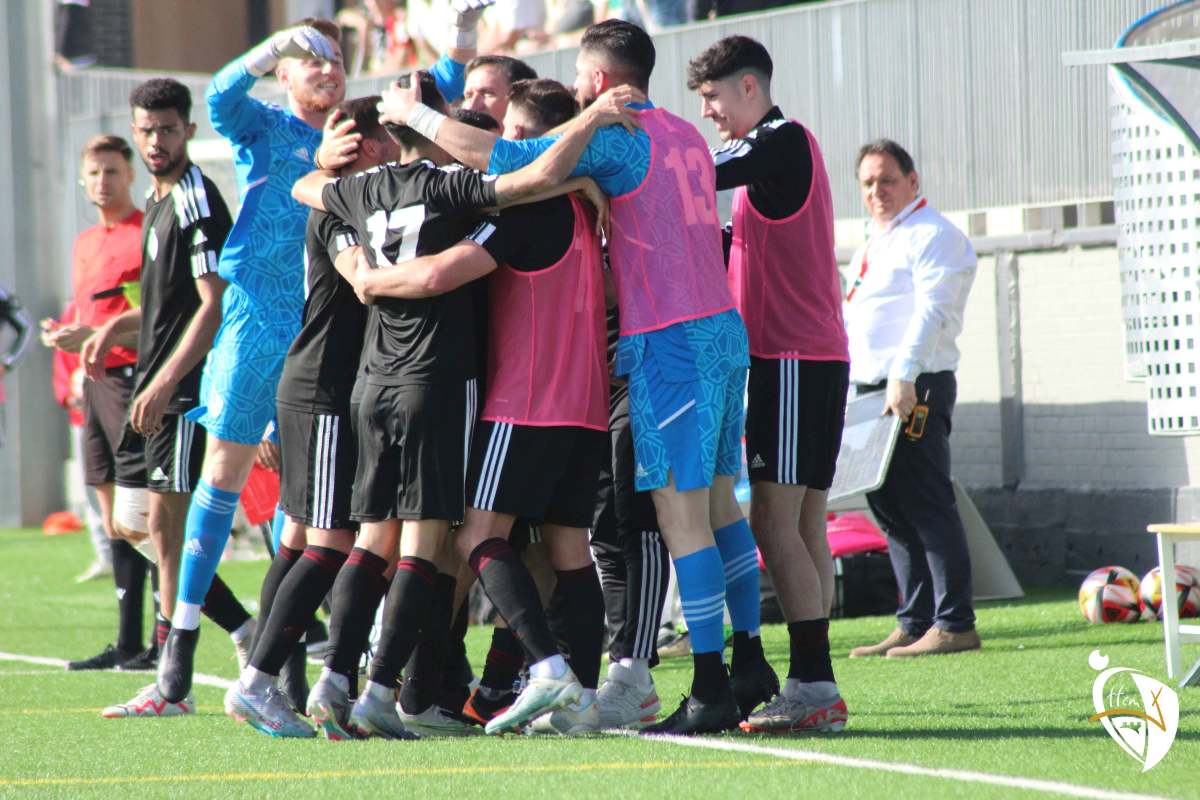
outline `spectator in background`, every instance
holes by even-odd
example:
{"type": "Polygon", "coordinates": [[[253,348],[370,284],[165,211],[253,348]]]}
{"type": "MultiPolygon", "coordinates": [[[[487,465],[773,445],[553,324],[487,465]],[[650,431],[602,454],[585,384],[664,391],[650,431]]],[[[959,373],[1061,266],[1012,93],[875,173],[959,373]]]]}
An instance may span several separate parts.
{"type": "Polygon", "coordinates": [[[5,395],[4,379],[24,354],[30,339],[31,326],[18,298],[0,286],[0,333],[5,325],[15,331],[15,337],[9,345],[6,352],[0,356],[0,447],[4,445],[5,435],[4,410],[5,395]]]}
{"type": "Polygon", "coordinates": [[[889,553],[901,593],[897,627],[880,643],[851,649],[850,658],[880,655],[897,658],[975,650],[981,647],[973,613],[969,552],[951,481],[949,437],[957,387],[955,373],[960,357],[955,340],[962,330],[966,300],[975,275],[976,256],[968,239],[922,198],[913,159],[899,144],[882,138],[861,147],[856,168],[863,200],[872,220],[871,235],[852,260],[852,281],[843,310],[848,335],[852,381],[858,394],[886,390],[884,413],[895,414],[908,424],[919,403],[927,414],[919,432],[917,419],[899,436],[883,487],[867,495],[869,506],[888,537],[889,553]]]}
{"type": "Polygon", "coordinates": [[[550,42],[547,33],[547,11],[546,0],[497,0],[495,7],[487,19],[491,22],[491,29],[480,51],[487,52],[514,52],[522,42],[531,42],[534,49],[542,48],[550,42]]]}
{"type": "Polygon", "coordinates": [[[821,2],[825,0],[685,0],[688,7],[688,19],[694,21],[773,10],[785,7],[817,2],[821,2]]]}
{"type": "Polygon", "coordinates": [[[667,27],[683,24],[691,20],[690,4],[706,2],[709,0],[621,0],[621,10],[616,16],[635,24],[653,34],[667,27]]]}
{"type": "Polygon", "coordinates": [[[416,65],[418,60],[417,48],[407,29],[406,4],[395,0],[365,0],[362,6],[344,9],[338,14],[337,21],[339,25],[355,34],[356,50],[353,59],[354,64],[346,63],[348,73],[383,74],[394,73],[409,69],[416,65]]]}
{"type": "Polygon", "coordinates": [[[90,0],[57,0],[55,48],[55,63],[65,71],[90,66],[96,62],[93,40],[90,0]]]}

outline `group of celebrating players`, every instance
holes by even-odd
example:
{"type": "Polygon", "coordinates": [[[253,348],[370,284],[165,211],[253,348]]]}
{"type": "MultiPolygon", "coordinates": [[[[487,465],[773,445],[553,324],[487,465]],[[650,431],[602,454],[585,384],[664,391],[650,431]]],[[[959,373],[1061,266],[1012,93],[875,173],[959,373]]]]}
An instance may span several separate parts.
{"type": "Polygon", "coordinates": [[[829,182],[816,139],[770,101],[771,58],[760,43],[739,35],[720,40],[690,62],[688,80],[726,145],[712,152],[694,126],[648,101],[655,46],[644,30],[616,19],[593,25],[582,39],[573,91],[511,57],[475,57],[475,26],[485,1],[458,0],[454,45],[429,73],[412,73],[377,96],[347,100],[336,25],[313,19],[274,35],[217,73],[205,94],[213,128],[233,145],[241,203],[233,219],[216,187],[186,155],[194,125],[188,89],[170,78],[149,80],[131,94],[133,139],[153,179],[141,230],[141,305],[109,320],[82,344],[83,367],[97,384],[114,378],[105,361],[116,346],[137,347],[131,402],[116,455],[115,528],[152,543],[162,586],[157,680],[105,716],[169,716],[194,711],[191,688],[199,628],[240,495],[264,438],[275,442],[282,487],[274,557],[263,583],[256,633],[239,626],[246,662],[225,699],[225,712],[272,736],[401,739],[485,730],[575,734],[622,726],[658,733],[838,731],[847,720],[831,667],[827,629],[834,577],[824,532],[825,501],[841,436],[849,373],[829,182]],[[662,721],[651,671],[670,553],[695,662],[690,694],[662,721]],[[791,664],[783,686],[764,656],[759,633],[759,550],[788,618],[791,664]],[[476,580],[499,613],[487,662],[477,686],[464,659],[465,595],[476,580]],[[307,689],[302,634],[328,596],[329,641],[320,678],[307,689]],[[733,494],[745,433],[752,488],[753,533],[733,494]],[[287,93],[282,107],[249,96],[255,82],[273,71],[287,93]],[[714,193],[735,188],[732,223],[723,231],[714,193]],[[726,608],[733,628],[732,663],[724,665],[726,608]],[[608,676],[599,681],[608,617],[608,676]]]}

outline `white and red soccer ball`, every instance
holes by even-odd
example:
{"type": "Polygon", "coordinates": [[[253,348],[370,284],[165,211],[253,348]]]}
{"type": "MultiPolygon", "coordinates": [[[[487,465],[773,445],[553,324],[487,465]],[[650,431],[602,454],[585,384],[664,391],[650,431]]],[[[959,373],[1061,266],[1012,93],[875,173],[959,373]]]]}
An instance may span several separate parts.
{"type": "Polygon", "coordinates": [[[1101,624],[1138,621],[1141,617],[1140,582],[1137,576],[1128,569],[1118,566],[1105,566],[1092,571],[1084,580],[1079,590],[1078,601],[1083,616],[1092,624],[1101,624]]]}
{"type": "MultiPolygon", "coordinates": [[[[1178,564],[1175,568],[1176,576],[1173,595],[1181,618],[1200,616],[1200,571],[1194,567],[1178,564]]],[[[1140,596],[1146,617],[1150,619],[1162,619],[1163,585],[1161,567],[1154,567],[1142,578],[1140,586],[1140,596]]]]}

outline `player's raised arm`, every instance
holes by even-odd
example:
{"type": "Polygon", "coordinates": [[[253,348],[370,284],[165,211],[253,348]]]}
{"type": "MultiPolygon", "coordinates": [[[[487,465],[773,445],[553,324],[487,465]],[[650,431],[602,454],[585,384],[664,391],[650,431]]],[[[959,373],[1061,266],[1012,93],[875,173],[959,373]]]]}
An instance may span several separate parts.
{"type": "Polygon", "coordinates": [[[631,129],[636,125],[636,111],[627,107],[632,98],[642,96],[638,90],[624,86],[609,91],[568,124],[563,135],[531,163],[512,173],[501,175],[496,186],[497,201],[501,206],[510,205],[553,190],[565,182],[575,169],[597,130],[612,124],[628,125],[631,129]]]}
{"type": "Polygon", "coordinates": [[[206,90],[205,96],[214,130],[223,136],[235,141],[244,141],[267,129],[271,122],[270,105],[249,96],[249,92],[258,79],[274,71],[283,58],[340,60],[340,55],[327,37],[311,26],[298,26],[280,31],[226,66],[215,75],[206,90]]]}
{"type": "MultiPolygon", "coordinates": [[[[399,125],[407,125],[448,152],[459,162],[481,170],[491,170],[493,152],[498,148],[524,150],[528,152],[527,163],[553,147],[553,139],[539,139],[516,142],[500,139],[495,134],[465,125],[420,102],[419,90],[394,83],[383,91],[380,106],[381,120],[399,125]]],[[[629,103],[645,102],[644,92],[630,86],[621,86],[607,91],[564,129],[563,139],[570,139],[538,168],[549,176],[559,176],[552,184],[561,183],[576,165],[596,130],[607,125],[620,124],[632,132],[637,126],[637,110],[628,107],[629,103]]],[[[512,159],[507,156],[503,161],[508,164],[512,159]]]]}
{"type": "Polygon", "coordinates": [[[496,2],[494,0],[453,0],[451,6],[455,14],[452,24],[453,43],[431,70],[439,90],[448,102],[454,102],[463,96],[465,77],[465,67],[478,53],[477,44],[478,40],[477,29],[478,23],[485,10],[496,2]]]}
{"type": "Polygon", "coordinates": [[[440,146],[460,163],[481,170],[486,170],[490,153],[498,138],[496,134],[466,125],[451,119],[439,111],[421,102],[421,89],[418,81],[410,80],[407,86],[396,80],[382,91],[379,107],[380,120],[385,123],[409,127],[440,146]]]}

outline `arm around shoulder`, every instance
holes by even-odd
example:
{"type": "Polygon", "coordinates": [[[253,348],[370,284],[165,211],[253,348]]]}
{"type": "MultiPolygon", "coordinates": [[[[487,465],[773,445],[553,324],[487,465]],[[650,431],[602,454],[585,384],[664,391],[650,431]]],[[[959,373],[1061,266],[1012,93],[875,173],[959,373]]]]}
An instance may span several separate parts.
{"type": "Polygon", "coordinates": [[[327,212],[323,199],[323,194],[325,187],[333,183],[336,179],[336,175],[332,171],[318,169],[309,173],[297,181],[293,186],[291,192],[293,199],[311,208],[327,212]]]}

